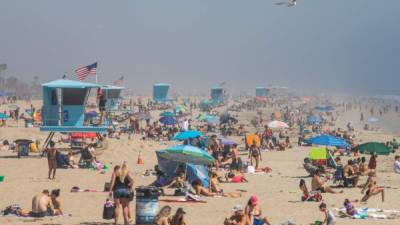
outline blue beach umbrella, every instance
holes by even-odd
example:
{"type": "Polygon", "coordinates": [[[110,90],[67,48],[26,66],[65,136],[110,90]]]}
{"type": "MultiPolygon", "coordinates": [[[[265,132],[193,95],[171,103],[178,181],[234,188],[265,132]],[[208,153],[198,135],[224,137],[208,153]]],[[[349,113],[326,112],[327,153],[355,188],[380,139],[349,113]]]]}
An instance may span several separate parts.
{"type": "Polygon", "coordinates": [[[321,135],[309,139],[305,141],[307,143],[317,145],[331,146],[340,147],[346,147],[344,148],[351,146],[343,139],[339,138],[329,135],[321,135]]]}
{"type": "Polygon", "coordinates": [[[176,119],[175,119],[172,117],[161,117],[159,120],[162,124],[167,125],[175,125],[177,123],[176,119]]]}
{"type": "Polygon", "coordinates": [[[165,111],[161,113],[160,112],[159,116],[164,117],[175,117],[176,116],[173,112],[165,111]]]}
{"type": "Polygon", "coordinates": [[[202,133],[196,130],[187,130],[189,131],[185,131],[177,133],[173,139],[176,140],[183,141],[189,139],[195,138],[197,137],[201,137],[202,135],[202,133]]]}

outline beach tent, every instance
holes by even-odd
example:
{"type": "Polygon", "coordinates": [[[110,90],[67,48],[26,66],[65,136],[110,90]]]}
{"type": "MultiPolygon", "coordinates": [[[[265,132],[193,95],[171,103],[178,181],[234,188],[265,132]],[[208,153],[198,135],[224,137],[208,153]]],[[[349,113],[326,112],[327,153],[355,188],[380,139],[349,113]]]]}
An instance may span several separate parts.
{"type": "Polygon", "coordinates": [[[168,93],[170,86],[169,84],[163,83],[158,83],[153,85],[153,100],[157,102],[165,103],[165,102],[169,101],[168,93]]]}
{"type": "Polygon", "coordinates": [[[333,157],[330,153],[327,148],[323,147],[319,147],[315,148],[312,148],[309,153],[309,158],[312,160],[322,161],[328,165],[334,168],[338,167],[337,166],[336,162],[334,161],[333,157]]]}
{"type": "Polygon", "coordinates": [[[368,153],[370,154],[375,153],[379,155],[388,155],[394,151],[395,150],[391,149],[383,143],[375,142],[366,142],[368,143],[364,143],[354,148],[361,153],[365,153],[364,154],[368,153]]]}

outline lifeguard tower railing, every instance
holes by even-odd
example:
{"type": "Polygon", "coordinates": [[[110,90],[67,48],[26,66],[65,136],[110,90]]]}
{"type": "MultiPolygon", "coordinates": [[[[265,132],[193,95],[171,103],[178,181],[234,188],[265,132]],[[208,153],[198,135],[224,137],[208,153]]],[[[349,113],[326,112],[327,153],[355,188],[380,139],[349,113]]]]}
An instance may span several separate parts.
{"type": "Polygon", "coordinates": [[[102,133],[107,131],[107,127],[101,123],[97,125],[91,125],[85,122],[85,108],[90,91],[93,88],[100,88],[101,85],[70,80],[63,79],[59,80],[56,80],[42,85],[43,89],[42,125],[40,128],[41,131],[52,132],[93,132],[102,133]]]}
{"type": "Polygon", "coordinates": [[[121,101],[122,99],[121,94],[125,87],[116,86],[110,85],[104,85],[100,88],[102,89],[106,99],[106,103],[105,107],[107,112],[129,111],[131,111],[131,109],[124,109],[120,108],[121,101]]]}

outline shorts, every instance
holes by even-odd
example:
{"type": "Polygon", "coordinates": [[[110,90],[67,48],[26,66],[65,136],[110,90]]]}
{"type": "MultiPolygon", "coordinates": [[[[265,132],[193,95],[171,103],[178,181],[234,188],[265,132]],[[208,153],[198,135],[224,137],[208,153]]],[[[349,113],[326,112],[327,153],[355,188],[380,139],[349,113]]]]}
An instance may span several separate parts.
{"type": "Polygon", "coordinates": [[[321,187],[317,189],[316,190],[316,191],[320,191],[322,193],[326,193],[325,189],[323,188],[325,187],[321,187]]]}
{"type": "Polygon", "coordinates": [[[128,188],[119,188],[115,190],[114,189],[113,196],[113,197],[117,199],[122,198],[128,198],[126,199],[130,198],[130,192],[128,188]]]}
{"type": "Polygon", "coordinates": [[[264,223],[264,221],[260,219],[254,218],[253,221],[253,225],[263,225],[264,223]]]}
{"type": "Polygon", "coordinates": [[[48,159],[48,167],[51,168],[56,169],[57,167],[57,162],[54,158],[54,160],[52,159],[48,159]]]}
{"type": "Polygon", "coordinates": [[[31,212],[30,215],[32,217],[39,218],[49,216],[54,216],[54,212],[52,210],[48,210],[45,212],[31,212]]]}

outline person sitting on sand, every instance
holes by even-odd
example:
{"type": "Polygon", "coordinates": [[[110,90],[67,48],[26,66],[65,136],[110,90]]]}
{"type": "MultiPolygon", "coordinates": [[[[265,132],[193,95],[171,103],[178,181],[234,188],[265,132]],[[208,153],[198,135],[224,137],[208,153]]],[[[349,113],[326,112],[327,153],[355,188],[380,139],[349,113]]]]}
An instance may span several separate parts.
{"type": "Polygon", "coordinates": [[[56,190],[52,190],[51,194],[51,198],[52,204],[54,207],[54,215],[63,215],[63,212],[61,208],[61,202],[59,198],[60,194],[60,189],[54,189],[56,190]]]}
{"type": "Polygon", "coordinates": [[[362,202],[366,202],[371,196],[381,193],[382,202],[384,202],[384,188],[380,187],[377,186],[376,179],[376,172],[370,172],[369,175],[367,182],[365,183],[361,192],[363,194],[366,189],[368,190],[365,193],[365,194],[361,200],[362,202]]]}
{"type": "Polygon", "coordinates": [[[183,188],[185,185],[185,176],[183,172],[179,172],[179,174],[177,176],[173,178],[171,182],[168,186],[168,188],[183,188]]]}
{"type": "Polygon", "coordinates": [[[156,216],[154,220],[155,225],[170,225],[170,219],[169,217],[171,213],[171,207],[167,205],[162,208],[156,216]]]}
{"type": "Polygon", "coordinates": [[[241,194],[239,193],[224,193],[223,189],[220,186],[218,179],[218,175],[216,173],[212,173],[210,181],[210,186],[209,188],[211,192],[224,197],[241,197],[241,194]]]}
{"type": "Polygon", "coordinates": [[[325,203],[321,203],[319,206],[320,211],[324,213],[324,220],[322,224],[323,225],[334,225],[336,223],[336,219],[332,211],[328,209],[325,203]]]}
{"type": "Polygon", "coordinates": [[[354,164],[352,160],[348,160],[348,164],[343,168],[344,172],[344,180],[345,178],[348,182],[349,183],[353,184],[354,187],[356,187],[358,182],[359,178],[356,172],[353,167],[354,164]]]}
{"type": "Polygon", "coordinates": [[[54,215],[53,210],[52,201],[50,197],[50,194],[48,190],[43,190],[42,193],[35,195],[32,200],[32,210],[30,214],[31,217],[39,217],[52,216],[54,215]]]}
{"type": "Polygon", "coordinates": [[[343,193],[343,191],[337,192],[336,192],[330,187],[325,184],[328,181],[326,180],[324,181],[321,176],[321,172],[320,168],[314,176],[313,176],[311,185],[312,187],[312,191],[319,191],[322,193],[331,193],[335,194],[339,193],[343,193]]]}
{"type": "Polygon", "coordinates": [[[208,197],[212,197],[216,196],[216,194],[211,192],[206,188],[203,185],[200,179],[197,179],[193,181],[192,184],[191,184],[195,192],[195,194],[204,196],[208,197]]]}
{"type": "Polygon", "coordinates": [[[75,161],[72,151],[71,150],[68,154],[67,158],[68,160],[68,166],[71,168],[78,168],[78,166],[76,162],[75,161]]]}
{"type": "Polygon", "coordinates": [[[224,225],[251,225],[249,218],[245,215],[244,211],[241,205],[235,205],[233,209],[234,214],[229,218],[225,218],[224,225]]]}
{"type": "Polygon", "coordinates": [[[357,214],[357,212],[355,208],[349,199],[345,199],[344,203],[343,204],[346,210],[346,214],[349,216],[355,216],[353,215],[357,214]]]}
{"type": "Polygon", "coordinates": [[[252,225],[261,225],[265,224],[267,225],[271,225],[267,217],[262,217],[262,213],[261,208],[259,204],[257,196],[254,195],[250,197],[250,198],[248,201],[244,211],[250,221],[253,221],[252,225]]]}
{"type": "Polygon", "coordinates": [[[187,213],[182,209],[184,208],[178,208],[175,214],[172,218],[171,221],[171,225],[187,225],[186,221],[185,220],[184,215],[187,213]]]}
{"type": "Polygon", "coordinates": [[[302,201],[321,201],[322,199],[322,197],[319,191],[313,191],[309,192],[306,184],[304,179],[301,179],[299,183],[299,187],[302,192],[303,192],[303,196],[301,198],[302,201]]]}

